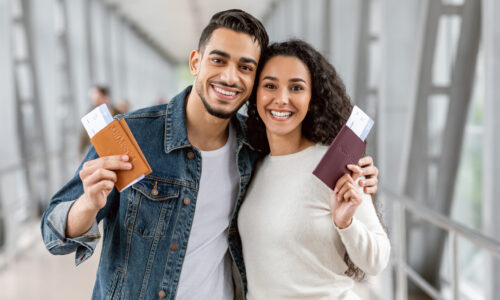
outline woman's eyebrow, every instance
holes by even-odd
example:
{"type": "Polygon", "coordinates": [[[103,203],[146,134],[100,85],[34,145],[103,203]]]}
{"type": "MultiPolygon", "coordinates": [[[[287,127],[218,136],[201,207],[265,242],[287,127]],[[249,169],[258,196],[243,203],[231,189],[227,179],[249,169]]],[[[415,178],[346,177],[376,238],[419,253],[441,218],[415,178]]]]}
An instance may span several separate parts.
{"type": "Polygon", "coordinates": [[[276,77],[270,76],[266,76],[261,80],[267,80],[265,79],[270,80],[277,81],[278,79],[276,77]]]}
{"type": "Polygon", "coordinates": [[[288,81],[293,82],[301,82],[306,83],[306,81],[304,79],[300,78],[292,78],[288,81]]]}

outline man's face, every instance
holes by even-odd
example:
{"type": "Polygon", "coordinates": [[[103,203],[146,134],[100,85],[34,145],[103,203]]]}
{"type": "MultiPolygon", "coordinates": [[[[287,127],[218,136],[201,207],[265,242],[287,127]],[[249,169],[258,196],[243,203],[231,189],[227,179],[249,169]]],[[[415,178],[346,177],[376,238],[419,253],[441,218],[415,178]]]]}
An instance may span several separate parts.
{"type": "Polygon", "coordinates": [[[206,43],[203,49],[191,52],[190,61],[190,66],[192,74],[196,76],[194,87],[208,112],[216,117],[226,119],[232,117],[250,96],[253,87],[258,61],[260,57],[260,47],[257,41],[254,42],[254,38],[248,34],[236,32],[232,30],[224,28],[220,28],[213,31],[211,37],[206,43]]]}

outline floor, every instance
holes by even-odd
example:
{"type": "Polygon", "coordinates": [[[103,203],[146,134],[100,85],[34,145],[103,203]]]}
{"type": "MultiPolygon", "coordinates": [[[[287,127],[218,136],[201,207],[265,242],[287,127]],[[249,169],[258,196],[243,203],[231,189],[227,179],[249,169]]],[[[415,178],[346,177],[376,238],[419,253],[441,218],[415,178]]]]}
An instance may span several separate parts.
{"type": "MultiPolygon", "coordinates": [[[[45,248],[41,238],[33,238],[29,247],[0,270],[0,299],[6,300],[40,299],[63,300],[69,299],[76,300],[87,300],[91,298],[94,281],[100,253],[100,249],[96,249],[96,251],[90,259],[76,267],[74,263],[74,255],[53,256],[45,248]]],[[[39,236],[39,226],[33,229],[37,231],[39,236]]]]}

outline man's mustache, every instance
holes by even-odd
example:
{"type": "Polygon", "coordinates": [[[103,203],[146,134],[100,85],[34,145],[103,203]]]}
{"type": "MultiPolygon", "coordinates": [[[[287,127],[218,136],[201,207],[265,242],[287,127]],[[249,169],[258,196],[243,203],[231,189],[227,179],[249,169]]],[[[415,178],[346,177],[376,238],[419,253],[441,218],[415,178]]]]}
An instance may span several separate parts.
{"type": "Polygon", "coordinates": [[[225,82],[221,81],[209,81],[210,84],[215,84],[223,86],[230,88],[236,89],[240,92],[243,92],[244,88],[236,84],[230,85],[225,82]]]}

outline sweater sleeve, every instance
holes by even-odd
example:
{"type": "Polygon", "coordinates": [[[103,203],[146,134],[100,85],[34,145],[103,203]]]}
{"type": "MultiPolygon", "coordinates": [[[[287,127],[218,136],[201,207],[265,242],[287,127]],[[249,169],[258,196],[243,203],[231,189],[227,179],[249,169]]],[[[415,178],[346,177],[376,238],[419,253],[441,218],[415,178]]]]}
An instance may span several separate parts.
{"type": "Polygon", "coordinates": [[[390,243],[386,233],[379,220],[370,195],[363,193],[363,200],[357,210],[349,227],[340,229],[334,225],[339,234],[349,256],[353,263],[369,275],[375,275],[381,272],[388,264],[390,253],[390,243]]]}

